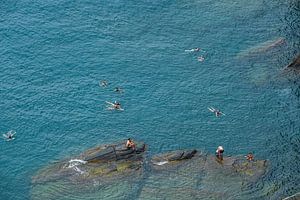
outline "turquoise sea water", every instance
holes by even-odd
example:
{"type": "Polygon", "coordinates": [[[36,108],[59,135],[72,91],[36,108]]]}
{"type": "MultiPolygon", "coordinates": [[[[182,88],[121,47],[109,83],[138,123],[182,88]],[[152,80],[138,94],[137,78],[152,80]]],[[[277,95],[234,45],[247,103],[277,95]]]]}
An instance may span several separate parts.
{"type": "MultiPolygon", "coordinates": [[[[275,189],[268,198],[277,199],[300,191],[300,77],[280,70],[299,52],[299,1],[291,0],[286,2],[257,0],[253,1],[218,1],[202,0],[180,1],[55,1],[5,1],[0,4],[0,77],[0,94],[1,102],[0,129],[1,135],[10,130],[16,130],[16,139],[10,142],[0,141],[0,199],[31,199],[31,178],[37,170],[51,162],[71,155],[75,155],[95,145],[119,141],[129,137],[147,142],[150,155],[176,149],[193,148],[201,149],[213,153],[217,145],[223,145],[227,155],[245,154],[252,150],[257,158],[270,160],[271,164],[270,170],[261,184],[273,184],[275,189]],[[105,101],[121,101],[125,112],[112,112],[105,109],[105,101]],[[227,115],[217,118],[207,110],[208,105],[219,108],[227,115]],[[188,53],[183,50],[201,47],[206,52],[188,53]],[[112,90],[117,86],[122,87],[125,91],[119,95],[112,90]],[[108,80],[109,86],[105,88],[99,86],[100,80],[108,80]],[[201,54],[206,58],[202,63],[196,60],[201,54]]],[[[138,194],[131,194],[137,198],[138,194]]]]}

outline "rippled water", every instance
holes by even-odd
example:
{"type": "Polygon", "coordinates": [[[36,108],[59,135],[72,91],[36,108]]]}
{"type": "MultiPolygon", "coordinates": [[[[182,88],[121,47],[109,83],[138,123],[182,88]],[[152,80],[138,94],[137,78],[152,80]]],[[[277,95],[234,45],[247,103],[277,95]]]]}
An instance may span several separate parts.
{"type": "MultiPolygon", "coordinates": [[[[0,129],[1,135],[13,129],[17,132],[15,141],[0,141],[0,195],[1,199],[31,199],[31,178],[37,170],[56,160],[76,154],[96,145],[118,141],[129,137],[146,142],[149,146],[149,155],[182,148],[195,148],[213,152],[218,145],[223,144],[227,155],[244,154],[252,150],[257,158],[268,159],[272,163],[268,174],[255,186],[258,191],[268,185],[272,188],[267,197],[277,199],[300,191],[300,134],[300,95],[299,76],[281,70],[299,51],[299,0],[285,1],[211,1],[207,0],[183,1],[84,1],[20,1],[3,1],[0,6],[0,63],[1,69],[0,94],[1,102],[0,129]],[[121,101],[125,112],[113,112],[105,110],[105,101],[121,101]],[[207,110],[208,105],[219,108],[227,115],[217,119],[207,110]],[[188,53],[183,50],[197,47],[204,48],[202,52],[188,53]],[[105,88],[99,87],[99,81],[106,79],[110,85],[105,88]],[[124,88],[124,93],[118,94],[112,90],[117,86],[124,88]],[[205,59],[202,63],[196,60],[201,54],[205,59]]],[[[151,183],[151,179],[144,183],[136,185],[131,194],[126,191],[127,186],[121,183],[102,194],[101,198],[121,198],[131,196],[138,198],[143,185],[151,183]]],[[[71,194],[73,199],[93,199],[97,194],[95,185],[86,196],[71,194]]],[[[58,186],[53,186],[53,190],[58,190],[58,186]]],[[[65,197],[62,189],[61,198],[65,197]]]]}

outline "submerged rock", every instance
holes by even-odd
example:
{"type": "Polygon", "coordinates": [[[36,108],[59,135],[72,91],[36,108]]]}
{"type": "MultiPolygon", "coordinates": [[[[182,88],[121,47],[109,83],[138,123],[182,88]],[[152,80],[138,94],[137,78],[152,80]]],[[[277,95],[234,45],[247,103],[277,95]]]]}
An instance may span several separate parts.
{"type": "Polygon", "coordinates": [[[285,198],[282,200],[300,200],[300,193],[297,193],[293,195],[285,198]]]}
{"type": "Polygon", "coordinates": [[[256,180],[262,176],[263,176],[266,171],[267,167],[267,160],[260,160],[248,161],[245,157],[241,156],[231,157],[225,157],[221,160],[212,155],[206,154],[202,152],[197,152],[199,151],[195,150],[182,150],[174,151],[159,155],[155,156],[151,159],[152,168],[156,169],[160,169],[167,170],[172,168],[172,166],[177,166],[179,165],[186,166],[187,170],[191,167],[189,164],[194,163],[196,159],[198,164],[192,168],[197,168],[206,172],[207,173],[213,171],[215,172],[221,169],[221,173],[228,173],[234,176],[238,176],[246,178],[249,180],[252,179],[256,180]]]}
{"type": "Polygon", "coordinates": [[[235,158],[235,159],[232,165],[233,169],[242,176],[249,177],[254,178],[252,177],[258,178],[262,176],[265,172],[267,167],[267,161],[265,160],[259,160],[249,161],[242,157],[240,158],[235,158]]]}
{"type": "Polygon", "coordinates": [[[174,166],[174,165],[182,163],[181,161],[184,161],[192,158],[196,155],[197,151],[197,150],[193,149],[195,150],[180,150],[169,152],[167,153],[154,156],[151,160],[152,168],[161,169],[170,166],[174,166]]]}
{"type": "Polygon", "coordinates": [[[140,199],[224,199],[244,199],[244,197],[249,197],[249,191],[253,192],[253,198],[264,195],[255,190],[255,185],[263,176],[267,171],[268,165],[266,160],[247,161],[243,156],[225,157],[221,160],[214,155],[199,151],[193,150],[188,150],[184,151],[175,151],[155,156],[151,160],[151,167],[152,171],[150,176],[145,180],[146,182],[141,190],[140,199]],[[186,159],[180,159],[182,155],[194,155],[186,159]]]}
{"type": "Polygon", "coordinates": [[[60,179],[66,180],[77,183],[78,182],[90,181],[94,181],[100,178],[103,182],[104,178],[108,179],[111,177],[116,178],[133,172],[137,174],[141,171],[143,162],[143,157],[146,147],[145,143],[136,143],[136,150],[131,149],[127,149],[124,143],[115,144],[111,145],[105,145],[101,146],[88,150],[74,159],[69,159],[58,162],[51,165],[39,171],[37,175],[32,178],[33,183],[39,183],[51,181],[62,180],[60,179]]]}
{"type": "Polygon", "coordinates": [[[243,50],[239,53],[237,55],[238,58],[253,57],[259,56],[261,55],[265,55],[274,51],[275,50],[277,50],[287,43],[286,42],[285,38],[281,37],[277,37],[279,38],[272,39],[256,45],[247,49],[243,50]]]}
{"type": "MultiPolygon", "coordinates": [[[[76,158],[63,160],[47,167],[38,172],[33,178],[32,199],[63,199],[71,199],[76,197],[94,199],[106,199],[111,196],[115,199],[197,199],[242,199],[252,191],[252,183],[256,183],[265,173],[268,166],[267,161],[263,160],[248,161],[243,157],[239,156],[235,157],[224,157],[222,161],[215,156],[195,149],[189,150],[179,150],[153,156],[149,164],[147,164],[144,154],[146,145],[143,143],[137,143],[137,150],[127,149],[124,143],[112,145],[104,145],[88,150],[76,158]]],[[[253,197],[261,197],[254,188],[253,197]]]]}

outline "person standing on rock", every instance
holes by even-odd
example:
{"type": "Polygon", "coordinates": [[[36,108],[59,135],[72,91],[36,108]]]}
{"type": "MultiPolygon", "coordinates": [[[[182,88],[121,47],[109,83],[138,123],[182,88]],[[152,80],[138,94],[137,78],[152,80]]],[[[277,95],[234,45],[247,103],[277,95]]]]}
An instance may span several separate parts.
{"type": "Polygon", "coordinates": [[[219,159],[223,160],[223,158],[224,148],[222,146],[218,146],[217,150],[216,151],[216,157],[219,159]]]}

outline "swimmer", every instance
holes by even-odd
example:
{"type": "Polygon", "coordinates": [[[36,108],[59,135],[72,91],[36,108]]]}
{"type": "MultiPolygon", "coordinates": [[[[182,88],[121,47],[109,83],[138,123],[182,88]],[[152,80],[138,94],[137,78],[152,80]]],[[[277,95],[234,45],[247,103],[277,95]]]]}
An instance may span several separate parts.
{"type": "Polygon", "coordinates": [[[123,92],[122,88],[118,87],[117,87],[113,90],[118,93],[122,93],[123,92]]]}
{"type": "Polygon", "coordinates": [[[194,49],[185,50],[185,52],[198,52],[202,49],[198,48],[192,48],[194,49]]]}
{"type": "Polygon", "coordinates": [[[16,133],[17,132],[10,130],[12,131],[10,131],[5,134],[3,134],[3,137],[8,141],[15,139],[14,136],[16,133]]]}
{"type": "Polygon", "coordinates": [[[107,87],[108,85],[108,84],[106,80],[103,80],[99,82],[99,85],[102,87],[107,87]]]}
{"type": "Polygon", "coordinates": [[[113,105],[114,108],[116,109],[120,109],[121,108],[121,104],[119,102],[115,101],[113,105]]]}
{"type": "Polygon", "coordinates": [[[202,55],[197,58],[197,59],[199,62],[203,62],[204,61],[204,57],[202,55]]]}
{"type": "Polygon", "coordinates": [[[106,101],[107,105],[108,104],[110,105],[106,108],[109,110],[119,110],[123,111],[125,109],[121,108],[121,104],[119,102],[115,101],[114,103],[106,101]]]}
{"type": "Polygon", "coordinates": [[[217,117],[218,117],[222,115],[226,115],[219,110],[212,107],[208,107],[208,110],[216,114],[214,115],[217,117]]]}

